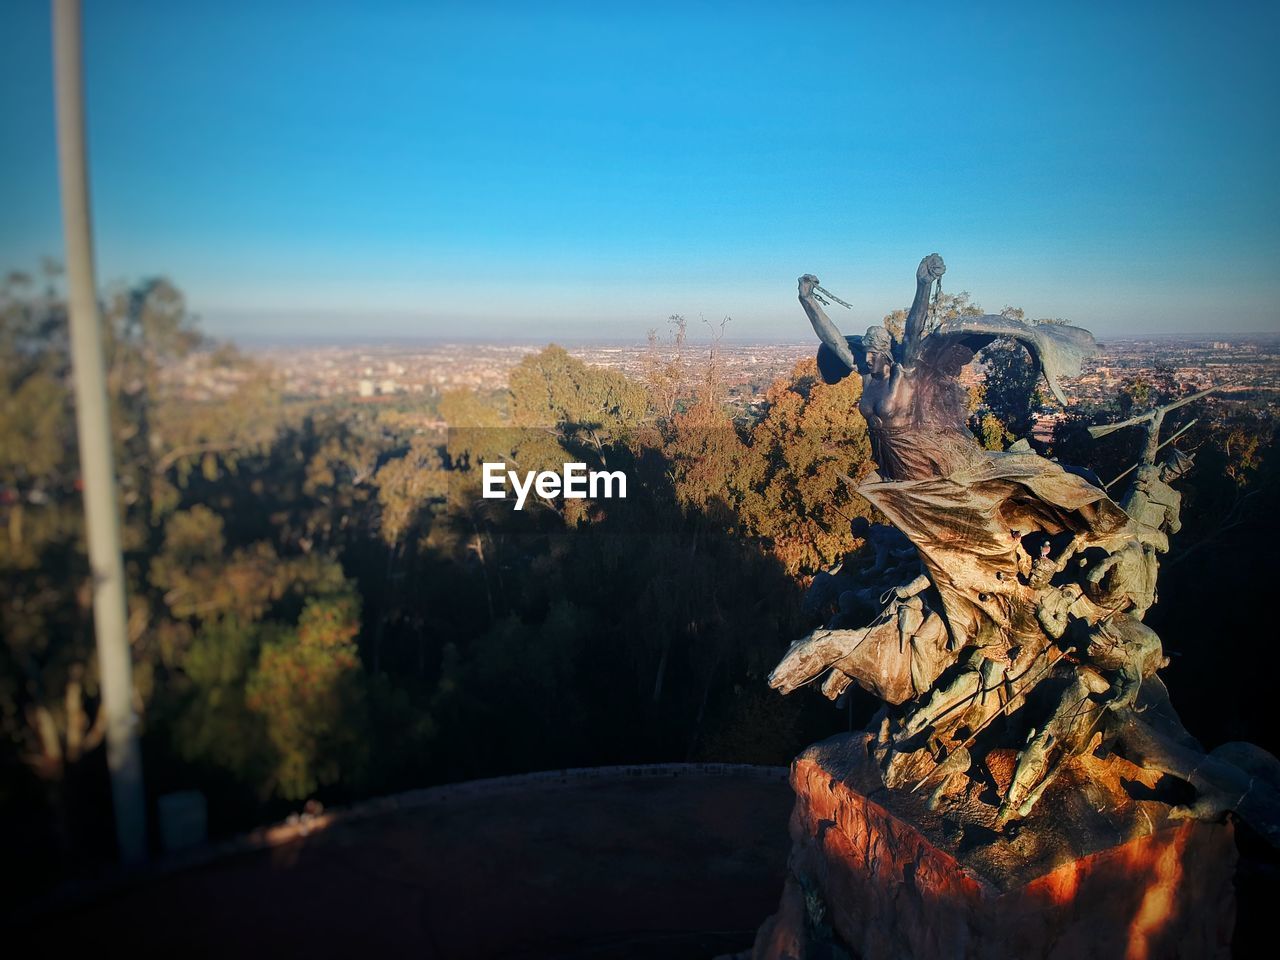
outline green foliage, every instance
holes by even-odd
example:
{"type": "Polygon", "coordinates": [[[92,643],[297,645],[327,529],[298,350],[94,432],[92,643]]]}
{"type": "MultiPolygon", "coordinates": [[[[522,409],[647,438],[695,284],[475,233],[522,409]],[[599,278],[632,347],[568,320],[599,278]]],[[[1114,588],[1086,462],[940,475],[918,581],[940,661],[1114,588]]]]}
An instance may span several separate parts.
{"type": "Polygon", "coordinates": [[[203,621],[233,616],[250,623],[260,619],[291,590],[304,594],[313,590],[331,588],[341,578],[340,567],[317,562],[311,557],[280,558],[273,544],[264,540],[229,549],[224,536],[225,519],[199,503],[189,509],[173,513],[166,522],[162,547],[150,564],[149,585],[163,592],[163,600],[175,618],[203,621]]]}
{"type": "Polygon", "coordinates": [[[294,631],[277,635],[263,644],[256,668],[248,680],[245,702],[249,711],[261,718],[273,755],[271,781],[277,793],[287,799],[304,799],[319,787],[343,779],[358,780],[366,759],[367,734],[363,680],[355,638],[359,632],[358,599],[349,593],[308,599],[294,631]]]}
{"type": "Polygon", "coordinates": [[[280,629],[241,623],[235,616],[209,622],[200,629],[184,659],[183,668],[187,683],[180,710],[175,711],[171,735],[175,750],[183,759],[229,772],[249,782],[261,782],[269,771],[269,761],[262,749],[265,732],[262,718],[248,709],[245,691],[265,635],[280,629]]]}
{"type": "MultiPolygon", "coordinates": [[[[986,411],[1012,438],[1029,437],[1034,421],[1034,414],[1046,401],[1040,389],[1040,375],[1024,347],[1015,342],[1000,339],[981,352],[979,359],[984,369],[984,384],[982,404],[986,411]]],[[[983,423],[985,417],[979,421],[983,428],[980,438],[985,445],[999,435],[991,433],[996,427],[983,423]]],[[[988,447],[995,450],[1003,447],[988,447]]]]}
{"type": "Polygon", "coordinates": [[[989,450],[1000,451],[1005,450],[1012,441],[1016,439],[1015,435],[1008,430],[1000,419],[992,412],[988,410],[977,417],[973,430],[982,447],[989,450]]]}
{"type": "Polygon", "coordinates": [[[67,394],[56,367],[47,362],[22,362],[20,355],[0,351],[4,385],[0,400],[0,433],[6,440],[0,447],[0,474],[17,483],[51,475],[62,466],[69,437],[70,419],[67,407],[67,394]]]}
{"type": "MultiPolygon", "coordinates": [[[[272,374],[228,347],[210,349],[187,316],[181,293],[163,279],[112,292],[105,303],[111,406],[124,511],[131,635],[135,656],[135,688],[143,700],[147,731],[175,732],[176,756],[259,785],[272,766],[261,750],[260,719],[244,705],[244,686],[258,669],[259,649],[278,647],[307,595],[331,592],[347,583],[339,565],[293,538],[288,508],[267,519],[264,475],[271,476],[270,494],[290,495],[289,479],[268,462],[287,432],[272,374]]],[[[0,527],[0,569],[8,588],[0,596],[0,741],[30,759],[31,768],[56,789],[68,766],[101,742],[87,570],[80,535],[82,510],[68,384],[64,307],[51,280],[48,291],[37,295],[18,277],[0,287],[0,527]]]]}
{"type": "Polygon", "coordinates": [[[776,382],[767,395],[767,411],[750,433],[749,449],[733,482],[739,494],[739,511],[749,531],[772,541],[774,553],[789,574],[812,573],[858,546],[849,526],[854,516],[869,516],[870,506],[856,496],[852,485],[873,469],[866,423],[857,409],[862,383],[854,376],[831,386],[820,381],[813,360],[799,363],[788,382],[776,382]]]}
{"type": "Polygon", "coordinates": [[[523,359],[512,371],[510,377],[510,401],[511,423],[518,427],[565,427],[586,432],[596,446],[621,439],[641,421],[647,410],[644,389],[619,372],[590,366],[572,357],[561,347],[553,345],[523,359]]]}
{"type": "Polygon", "coordinates": [[[1267,438],[1265,429],[1259,429],[1260,424],[1235,424],[1227,430],[1221,445],[1226,461],[1223,472],[1238,488],[1245,488],[1259,471],[1263,458],[1262,454],[1267,438]]]}
{"type": "Polygon", "coordinates": [[[411,532],[429,524],[431,506],[440,504],[447,495],[448,480],[438,442],[434,437],[417,435],[412,438],[405,454],[388,460],[377,469],[374,479],[380,510],[380,533],[385,542],[392,547],[401,544],[411,532]]]}

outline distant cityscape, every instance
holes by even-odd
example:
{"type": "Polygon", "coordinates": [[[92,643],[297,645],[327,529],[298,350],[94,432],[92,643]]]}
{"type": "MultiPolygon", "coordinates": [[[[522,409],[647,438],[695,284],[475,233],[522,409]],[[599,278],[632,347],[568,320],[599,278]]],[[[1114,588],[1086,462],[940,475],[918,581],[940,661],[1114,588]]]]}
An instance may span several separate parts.
{"type": "MultiPolygon", "coordinates": [[[[431,398],[452,390],[495,391],[506,388],[511,368],[546,344],[528,343],[462,343],[277,346],[255,348],[251,355],[275,368],[286,396],[294,399],[379,404],[431,398]]],[[[1085,361],[1082,375],[1064,382],[1072,403],[1105,403],[1125,380],[1144,373],[1159,373],[1192,390],[1218,386],[1217,399],[1245,405],[1265,418],[1280,415],[1280,336],[1256,335],[1110,338],[1100,342],[1100,353],[1085,361]]],[[[769,384],[816,351],[813,342],[753,343],[720,341],[714,347],[717,378],[730,405],[745,415],[760,408],[769,384]]],[[[571,345],[567,352],[586,363],[618,370],[639,381],[657,360],[670,360],[674,353],[670,343],[571,345]]],[[[169,372],[190,397],[224,395],[234,390],[245,373],[235,368],[219,368],[194,357],[169,372]]],[[[711,362],[712,345],[705,341],[685,343],[682,356],[692,383],[711,362]]],[[[1046,435],[1061,412],[1045,411],[1035,433],[1046,435]]],[[[983,375],[979,362],[967,368],[962,378],[972,383],[983,375]]]]}

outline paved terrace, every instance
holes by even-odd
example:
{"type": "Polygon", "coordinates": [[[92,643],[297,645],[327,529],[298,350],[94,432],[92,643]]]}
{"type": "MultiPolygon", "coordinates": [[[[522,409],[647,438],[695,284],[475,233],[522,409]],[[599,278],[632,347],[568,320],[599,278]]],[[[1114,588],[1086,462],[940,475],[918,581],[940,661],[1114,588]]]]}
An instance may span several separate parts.
{"type": "Polygon", "coordinates": [[[120,944],[126,956],[414,956],[426,958],[705,957],[750,947],[757,925],[776,908],[789,848],[787,824],[793,798],[784,768],[712,764],[678,764],[561,771],[479,781],[400,794],[343,811],[301,818],[155,865],[137,877],[88,890],[37,913],[25,926],[45,956],[120,944]]]}

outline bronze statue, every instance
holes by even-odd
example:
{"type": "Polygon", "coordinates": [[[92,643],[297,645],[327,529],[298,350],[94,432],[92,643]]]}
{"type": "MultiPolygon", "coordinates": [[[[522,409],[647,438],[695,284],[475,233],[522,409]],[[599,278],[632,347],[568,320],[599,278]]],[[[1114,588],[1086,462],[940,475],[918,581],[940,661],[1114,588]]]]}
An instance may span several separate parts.
{"type": "Polygon", "coordinates": [[[1143,449],[1138,462],[1106,486],[1114,486],[1130,472],[1135,472],[1135,478],[1121,503],[1122,508],[1137,523],[1139,537],[1162,554],[1168,551],[1168,537],[1181,529],[1181,495],[1169,485],[1188,472],[1193,464],[1193,457],[1174,448],[1164,460],[1157,463],[1157,457],[1161,449],[1173,443],[1197,421],[1192,420],[1164,442],[1159,439],[1166,415],[1214,391],[1212,387],[1157,407],[1149,412],[1119,423],[1089,427],[1089,433],[1096,439],[1131,426],[1143,426],[1145,430],[1143,449]]]}
{"type": "Polygon", "coordinates": [[[857,370],[864,382],[859,409],[867,421],[880,477],[891,482],[949,475],[976,466],[988,457],[965,427],[965,395],[956,377],[980,349],[1000,338],[1014,338],[1027,347],[1056,397],[1066,403],[1058,379],[1078,372],[1081,359],[1094,350],[1094,340],[1086,330],[1062,325],[1035,325],[994,315],[947,320],[930,329],[928,322],[930,290],[946,269],[941,257],[934,253],[923,259],[917,271],[917,291],[905,322],[904,338],[897,342],[884,326],[871,326],[863,336],[842,336],[814,295],[819,279],[809,273],[799,279],[799,299],[822,343],[818,355],[818,367],[826,382],[835,383],[857,370]]]}
{"type": "MultiPolygon", "coordinates": [[[[878,471],[857,488],[915,548],[919,563],[889,562],[886,549],[863,578],[880,598],[880,611],[864,627],[853,627],[851,600],[836,619],[793,644],[770,676],[770,685],[786,694],[815,680],[832,700],[856,682],[887,704],[874,723],[874,750],[887,787],[933,786],[930,804],[939,804],[959,789],[976,796],[973,764],[1012,730],[1022,729],[1015,770],[989,821],[995,830],[1026,817],[1073,758],[1105,748],[1181,778],[1203,793],[1188,814],[1220,813],[1238,779],[1226,759],[1205,764],[1176,719],[1156,671],[1167,664],[1159,637],[1141,621],[1155,600],[1159,558],[1180,526],[1180,496],[1170,485],[1190,467],[1190,458],[1176,450],[1158,465],[1155,457],[1182,434],[1159,441],[1164,416],[1204,392],[1119,424],[1092,429],[1097,437],[1129,425],[1147,425],[1145,450],[1124,504],[1117,504],[1087,470],[1067,470],[1020,443],[1005,453],[983,450],[968,430],[959,373],[977,353],[997,339],[1013,339],[1025,346],[1054,394],[1065,403],[1059,378],[1075,373],[1095,343],[1087,331],[1066,325],[1029,324],[999,316],[930,320],[930,292],[946,270],[940,255],[930,254],[918,266],[916,292],[900,341],[880,325],[859,336],[843,337],[825,313],[819,280],[809,273],[799,279],[799,300],[819,337],[818,369],[829,383],[858,372],[864,385],[858,408],[867,420],[878,471]]],[[[1280,841],[1280,796],[1252,796],[1244,814],[1274,842],[1280,841]]],[[[814,594],[856,597],[859,575],[846,565],[836,580],[815,585],[814,594]]]]}

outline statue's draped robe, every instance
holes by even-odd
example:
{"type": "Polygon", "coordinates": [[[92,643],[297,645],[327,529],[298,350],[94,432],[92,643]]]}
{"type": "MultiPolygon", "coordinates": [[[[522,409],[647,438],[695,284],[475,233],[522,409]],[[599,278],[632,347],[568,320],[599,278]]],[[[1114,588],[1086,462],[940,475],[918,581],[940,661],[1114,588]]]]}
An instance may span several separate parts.
{"type": "Polygon", "coordinates": [[[884,513],[916,546],[927,572],[939,594],[955,648],[992,645],[991,636],[1015,634],[1027,627],[1026,590],[1019,584],[1016,544],[1011,531],[1029,532],[1039,530],[1051,535],[1067,532],[1081,537],[1082,546],[1114,547],[1132,535],[1131,521],[1102,489],[1035,454],[985,452],[962,470],[946,477],[862,484],[858,491],[884,513]]]}
{"type": "MultiPolygon", "coordinates": [[[[1017,543],[1011,531],[1078,534],[1082,547],[1097,546],[1113,549],[1134,534],[1132,522],[1101,488],[1034,453],[985,451],[978,445],[964,425],[963,391],[955,377],[961,365],[995,339],[1014,338],[1027,347],[1055,395],[1065,403],[1058,378],[1078,373],[1081,359],[1094,348],[1091,334],[1066,325],[1028,324],[996,315],[947,321],[925,339],[911,376],[918,392],[912,424],[882,431],[876,446],[882,480],[861,485],[858,490],[913,542],[940,599],[954,652],[976,645],[997,660],[1008,656],[1023,638],[1043,643],[1043,635],[1034,618],[1034,592],[1018,581],[1017,543]]],[[[890,703],[900,703],[914,694],[910,679],[910,649],[901,649],[895,626],[888,623],[874,627],[838,667],[890,703]]],[[[852,373],[825,346],[818,358],[828,381],[852,373]]],[[[848,338],[856,356],[861,340],[848,338]]]]}

